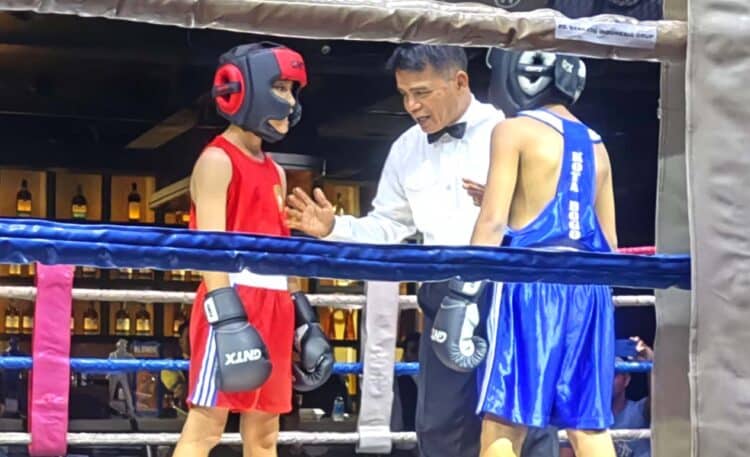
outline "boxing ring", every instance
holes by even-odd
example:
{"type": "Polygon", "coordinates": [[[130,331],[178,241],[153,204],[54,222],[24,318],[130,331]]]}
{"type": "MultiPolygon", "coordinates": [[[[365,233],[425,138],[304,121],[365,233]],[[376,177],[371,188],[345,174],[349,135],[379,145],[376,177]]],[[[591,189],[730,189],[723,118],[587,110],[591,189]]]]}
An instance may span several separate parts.
{"type": "MultiPolygon", "coordinates": [[[[70,444],[81,445],[174,444],[180,435],[143,433],[113,434],[67,434],[64,419],[57,416],[67,413],[67,368],[75,372],[100,373],[189,369],[188,362],[181,360],[71,358],[62,342],[70,340],[68,325],[59,325],[70,312],[71,300],[85,297],[106,300],[193,302],[194,294],[154,291],[72,289],[72,265],[111,268],[195,269],[200,265],[207,270],[233,272],[251,265],[255,274],[283,274],[344,279],[370,280],[365,298],[310,296],[312,304],[365,307],[365,341],[363,363],[335,364],[334,374],[363,373],[361,413],[357,433],[323,433],[281,432],[280,444],[355,444],[364,452],[389,452],[393,444],[416,442],[416,433],[394,433],[376,420],[390,418],[392,376],[415,374],[419,367],[416,363],[393,364],[398,307],[414,308],[415,298],[397,296],[397,281],[441,280],[459,275],[467,279],[550,281],[578,284],[594,282],[616,286],[656,288],[677,287],[685,289],[690,286],[689,256],[652,256],[650,250],[626,250],[621,254],[554,252],[512,248],[446,247],[398,245],[385,246],[327,242],[301,238],[295,239],[171,229],[117,226],[102,224],[72,224],[29,219],[0,219],[0,262],[19,263],[37,262],[37,287],[0,287],[0,296],[36,301],[32,357],[0,357],[0,368],[19,370],[44,367],[43,381],[31,381],[31,434],[15,433],[0,434],[0,444],[28,444],[35,455],[54,455],[70,444]],[[37,421],[44,423],[43,428],[34,428],[37,421]]],[[[653,304],[651,296],[622,296],[615,300],[621,307],[653,304]]],[[[650,362],[620,362],[615,369],[621,372],[650,372],[650,362]]],[[[650,436],[649,430],[621,430],[613,432],[617,440],[631,440],[650,436]]],[[[239,434],[224,434],[222,444],[240,443],[239,434]]]]}
{"type": "MultiPolygon", "coordinates": [[[[338,245],[335,252],[326,251],[325,244],[284,245],[290,251],[268,251],[280,246],[259,238],[239,247],[237,237],[216,237],[217,246],[170,245],[185,250],[179,257],[169,250],[161,259],[149,254],[157,243],[134,243],[127,236],[104,240],[73,231],[74,238],[6,231],[0,235],[0,262],[53,264],[233,271],[248,265],[260,273],[368,280],[365,302],[379,306],[365,306],[365,344],[362,365],[363,373],[361,414],[357,434],[282,434],[281,443],[334,439],[357,444],[359,452],[388,452],[393,442],[413,442],[414,434],[394,434],[389,431],[390,392],[394,365],[393,348],[399,299],[394,281],[436,280],[460,273],[465,279],[548,280],[563,277],[617,286],[654,288],[657,323],[652,393],[652,454],[657,457],[698,456],[746,456],[750,453],[745,424],[750,423],[750,362],[741,350],[750,345],[748,275],[750,236],[750,196],[741,192],[750,173],[750,157],[743,149],[750,141],[750,94],[745,83],[750,70],[749,6],[740,0],[664,0],[665,20],[640,22],[630,18],[610,15],[571,20],[551,10],[511,13],[485,5],[443,3],[427,0],[317,0],[221,2],[217,0],[118,1],[74,2],[66,0],[0,0],[0,9],[99,17],[196,28],[211,28],[289,37],[432,43],[554,50],[591,57],[662,62],[662,85],[659,116],[661,123],[657,195],[656,256],[610,255],[606,269],[597,263],[602,259],[571,253],[556,256],[532,251],[482,250],[434,247],[420,251],[413,248],[338,245]],[[192,251],[212,247],[209,263],[192,251]],[[678,275],[665,277],[673,262],[681,262],[678,275]]],[[[99,440],[91,436],[69,435],[57,424],[54,445],[99,440]]],[[[52,368],[73,362],[33,354],[35,371],[46,363],[52,368]]],[[[30,443],[42,438],[32,435],[0,434],[0,442],[30,443]]],[[[58,278],[56,286],[70,300],[73,282],[58,278]]],[[[174,436],[153,435],[143,439],[173,443],[174,436]]],[[[97,437],[132,442],[135,435],[97,437]]],[[[28,230],[37,222],[25,221],[18,226],[28,230]]],[[[48,270],[58,274],[67,268],[59,265],[48,270]]],[[[114,227],[110,233],[128,235],[114,227]]],[[[238,437],[225,436],[225,443],[238,437]]]]}

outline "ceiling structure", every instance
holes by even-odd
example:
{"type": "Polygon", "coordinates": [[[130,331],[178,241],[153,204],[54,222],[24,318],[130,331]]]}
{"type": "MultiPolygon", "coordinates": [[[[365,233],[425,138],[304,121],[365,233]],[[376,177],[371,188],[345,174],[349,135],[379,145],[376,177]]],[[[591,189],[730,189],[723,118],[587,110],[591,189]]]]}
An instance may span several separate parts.
{"type": "MultiPolygon", "coordinates": [[[[23,13],[0,13],[0,166],[57,167],[96,171],[109,170],[156,173],[161,187],[186,176],[202,146],[226,124],[215,114],[208,90],[219,54],[240,43],[268,39],[289,45],[303,54],[311,79],[302,96],[303,120],[284,141],[270,146],[271,151],[312,155],[325,158],[328,175],[344,179],[376,181],[391,142],[412,123],[396,94],[393,77],[384,71],[384,64],[395,45],[384,43],[280,39],[212,30],[194,30],[102,19],[23,13]]],[[[574,112],[602,134],[612,156],[619,212],[638,214],[636,220],[647,221],[646,228],[631,227],[633,242],[647,242],[653,231],[658,126],[657,107],[659,84],[659,64],[587,60],[590,81],[574,112]]],[[[478,98],[484,100],[488,79],[483,49],[469,49],[471,85],[478,98]]]]}

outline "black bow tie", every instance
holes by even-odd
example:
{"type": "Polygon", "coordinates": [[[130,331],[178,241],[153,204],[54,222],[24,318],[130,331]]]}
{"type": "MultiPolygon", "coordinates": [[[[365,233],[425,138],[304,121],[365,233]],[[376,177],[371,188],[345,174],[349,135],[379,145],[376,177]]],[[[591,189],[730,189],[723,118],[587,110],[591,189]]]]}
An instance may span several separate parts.
{"type": "Polygon", "coordinates": [[[466,122],[461,122],[446,127],[437,132],[433,133],[427,135],[428,143],[432,144],[442,137],[446,133],[456,139],[460,139],[464,136],[466,129],[466,122]]]}

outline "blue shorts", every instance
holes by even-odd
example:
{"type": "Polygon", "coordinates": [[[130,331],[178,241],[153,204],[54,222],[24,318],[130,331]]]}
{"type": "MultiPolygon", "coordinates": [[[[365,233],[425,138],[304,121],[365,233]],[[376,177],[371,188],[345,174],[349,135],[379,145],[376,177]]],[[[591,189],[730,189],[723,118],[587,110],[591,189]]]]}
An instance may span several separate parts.
{"type": "Polygon", "coordinates": [[[496,283],[490,297],[487,333],[490,346],[486,360],[480,369],[478,379],[480,392],[477,413],[483,416],[489,414],[509,422],[536,427],[556,426],[562,428],[585,430],[601,430],[609,428],[614,423],[611,409],[615,356],[614,314],[610,288],[606,286],[549,284],[541,283],[496,283]]]}

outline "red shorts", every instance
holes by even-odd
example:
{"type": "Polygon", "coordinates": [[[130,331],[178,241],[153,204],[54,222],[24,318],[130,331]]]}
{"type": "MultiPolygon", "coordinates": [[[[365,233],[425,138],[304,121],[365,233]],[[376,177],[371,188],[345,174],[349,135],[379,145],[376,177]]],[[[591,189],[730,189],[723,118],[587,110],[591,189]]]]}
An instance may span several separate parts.
{"type": "Polygon", "coordinates": [[[256,410],[276,414],[284,414],[291,411],[292,383],[292,353],[295,313],[290,294],[286,291],[259,288],[241,285],[235,285],[244,306],[250,322],[259,332],[267,348],[272,367],[271,375],[264,385],[253,391],[234,393],[225,393],[218,390],[216,373],[217,363],[213,333],[205,317],[203,303],[206,291],[205,284],[201,283],[191,312],[190,329],[190,360],[188,405],[195,406],[227,408],[235,413],[256,410]]]}

